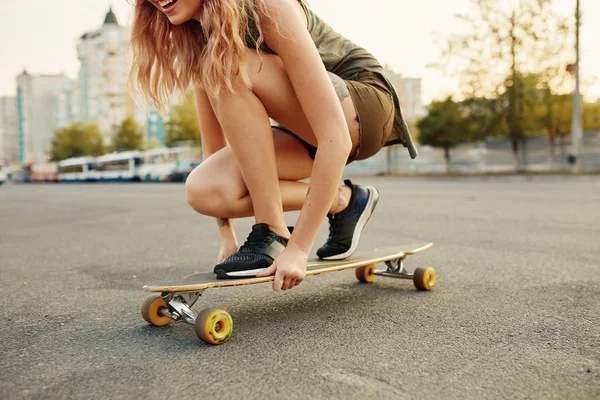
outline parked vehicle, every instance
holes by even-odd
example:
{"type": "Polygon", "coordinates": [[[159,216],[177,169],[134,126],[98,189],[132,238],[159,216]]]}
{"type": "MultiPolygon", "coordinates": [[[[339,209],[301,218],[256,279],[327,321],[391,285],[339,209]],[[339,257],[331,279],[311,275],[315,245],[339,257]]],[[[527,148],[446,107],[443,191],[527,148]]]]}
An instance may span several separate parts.
{"type": "Polygon", "coordinates": [[[78,157],[60,161],[58,164],[59,182],[89,182],[97,180],[96,161],[96,157],[78,157]]]}
{"type": "Polygon", "coordinates": [[[179,159],[184,150],[182,147],[176,147],[174,148],[160,148],[148,150],[142,153],[143,163],[140,167],[140,180],[144,182],[162,182],[167,181],[169,177],[175,170],[179,159]]]}
{"type": "Polygon", "coordinates": [[[97,180],[103,182],[136,181],[140,181],[140,168],[142,164],[142,154],[138,151],[127,151],[129,152],[116,153],[100,156],[96,158],[96,172],[97,180]]]}

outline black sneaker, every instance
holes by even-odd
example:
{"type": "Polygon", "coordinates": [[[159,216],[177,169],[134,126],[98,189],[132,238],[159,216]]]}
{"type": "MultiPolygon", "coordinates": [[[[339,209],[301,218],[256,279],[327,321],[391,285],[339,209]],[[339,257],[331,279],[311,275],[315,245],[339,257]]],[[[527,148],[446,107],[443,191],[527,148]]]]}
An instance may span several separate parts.
{"type": "Polygon", "coordinates": [[[267,224],[255,224],[245,243],[242,245],[237,253],[231,255],[222,262],[214,267],[214,272],[218,278],[226,279],[229,278],[239,278],[254,277],[260,272],[269,267],[277,256],[282,253],[288,243],[288,239],[280,236],[270,230],[267,224]]]}
{"type": "Polygon", "coordinates": [[[343,182],[350,187],[352,191],[351,199],[346,209],[336,214],[328,214],[330,229],[328,240],[322,247],[317,250],[317,256],[324,260],[339,260],[344,259],[352,255],[357,249],[361,233],[377,204],[379,196],[378,191],[374,188],[369,186],[365,187],[354,185],[348,179],[343,182]]]}

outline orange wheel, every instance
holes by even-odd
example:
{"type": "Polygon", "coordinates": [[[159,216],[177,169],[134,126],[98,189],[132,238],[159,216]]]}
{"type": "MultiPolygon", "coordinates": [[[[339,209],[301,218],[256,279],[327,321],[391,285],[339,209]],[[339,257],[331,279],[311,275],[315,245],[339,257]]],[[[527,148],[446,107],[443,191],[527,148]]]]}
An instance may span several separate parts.
{"type": "Polygon", "coordinates": [[[415,270],[413,277],[413,282],[416,288],[420,290],[430,291],[435,285],[436,281],[436,274],[434,269],[430,267],[420,267],[415,270]]]}
{"type": "Polygon", "coordinates": [[[358,281],[362,282],[363,283],[372,283],[374,280],[376,275],[375,274],[376,265],[375,264],[371,264],[366,266],[360,267],[355,269],[355,275],[358,281]]]}
{"type": "Polygon", "coordinates": [[[158,313],[161,308],[168,308],[165,302],[159,295],[153,295],[146,298],[143,302],[141,306],[141,313],[144,320],[153,325],[159,327],[168,325],[171,321],[171,318],[158,313]]]}
{"type": "Polygon", "coordinates": [[[202,310],[196,319],[195,326],[195,331],[198,338],[209,344],[217,345],[225,343],[229,338],[233,329],[233,322],[231,316],[224,310],[212,308],[202,310]]]}

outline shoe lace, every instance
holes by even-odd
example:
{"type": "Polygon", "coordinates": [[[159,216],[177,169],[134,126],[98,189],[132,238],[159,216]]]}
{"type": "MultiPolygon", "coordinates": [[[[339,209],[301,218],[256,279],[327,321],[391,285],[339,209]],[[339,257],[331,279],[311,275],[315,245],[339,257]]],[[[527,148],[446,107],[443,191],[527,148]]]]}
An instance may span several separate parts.
{"type": "Polygon", "coordinates": [[[263,236],[259,234],[251,231],[247,238],[245,243],[239,248],[239,253],[252,253],[256,251],[256,249],[268,245],[272,238],[268,234],[267,236],[263,236]]]}
{"type": "Polygon", "coordinates": [[[333,239],[337,237],[340,231],[341,227],[341,222],[342,222],[340,218],[336,218],[335,214],[332,214],[328,216],[329,222],[329,239],[333,239]]]}

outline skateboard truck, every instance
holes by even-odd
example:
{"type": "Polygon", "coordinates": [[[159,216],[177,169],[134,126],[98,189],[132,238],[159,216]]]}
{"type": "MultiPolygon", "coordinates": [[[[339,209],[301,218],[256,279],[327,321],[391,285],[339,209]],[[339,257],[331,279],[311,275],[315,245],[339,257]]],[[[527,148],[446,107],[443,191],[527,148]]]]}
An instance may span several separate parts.
{"type": "Polygon", "coordinates": [[[383,276],[402,279],[413,279],[414,274],[409,272],[405,268],[403,262],[406,258],[405,256],[396,259],[385,261],[387,268],[386,270],[380,269],[374,271],[375,275],[383,276]]]}
{"type": "Polygon", "coordinates": [[[190,309],[192,307],[203,293],[203,291],[197,291],[199,292],[183,293],[175,293],[165,292],[161,294],[160,298],[166,303],[167,307],[160,308],[157,313],[162,316],[168,317],[176,321],[183,321],[192,325],[195,324],[197,316],[195,312],[190,309]]]}

